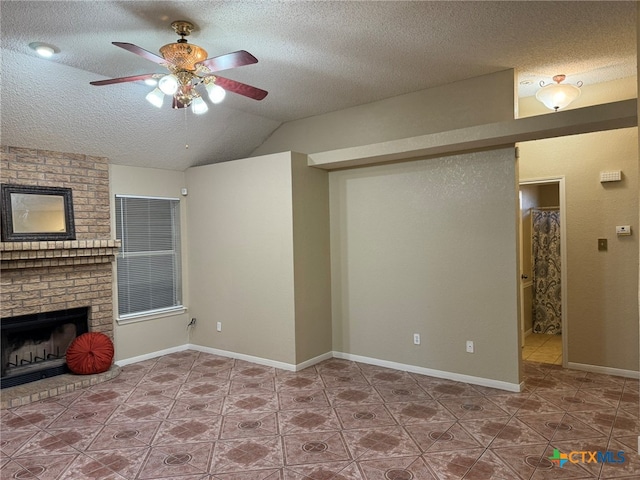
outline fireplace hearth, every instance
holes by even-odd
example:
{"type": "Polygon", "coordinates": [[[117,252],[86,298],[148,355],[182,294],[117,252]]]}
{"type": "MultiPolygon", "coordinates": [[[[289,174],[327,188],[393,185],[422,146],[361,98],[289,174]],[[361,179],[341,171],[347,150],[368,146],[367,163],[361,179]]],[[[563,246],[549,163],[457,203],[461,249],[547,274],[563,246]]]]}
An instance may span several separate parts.
{"type": "Polygon", "coordinates": [[[89,307],[80,307],[50,312],[45,312],[6,318],[2,318],[0,331],[2,348],[0,388],[11,387],[62,374],[69,372],[65,359],[66,350],[76,337],[88,331],[89,307]]]}

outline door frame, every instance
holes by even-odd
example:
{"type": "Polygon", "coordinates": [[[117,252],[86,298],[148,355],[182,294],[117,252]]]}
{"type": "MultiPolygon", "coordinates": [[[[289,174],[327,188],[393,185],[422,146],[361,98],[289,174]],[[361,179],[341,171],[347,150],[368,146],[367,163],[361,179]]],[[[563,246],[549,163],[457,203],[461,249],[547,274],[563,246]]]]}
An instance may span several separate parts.
{"type": "MultiPolygon", "coordinates": [[[[562,324],[562,366],[566,369],[568,361],[569,314],[567,306],[568,289],[567,286],[567,247],[566,224],[566,206],[565,183],[565,176],[548,177],[530,178],[526,179],[520,178],[518,186],[530,185],[558,184],[559,192],[560,222],[561,272],[561,304],[562,314],[561,318],[562,324]]],[[[523,327],[520,324],[521,334],[524,335],[523,327]]],[[[519,281],[519,289],[522,284],[521,278],[519,281]]],[[[522,220],[522,216],[520,215],[519,224],[522,220]]],[[[519,248],[521,250],[522,243],[521,241],[519,248]]],[[[521,298],[521,309],[523,303],[521,298]]]]}

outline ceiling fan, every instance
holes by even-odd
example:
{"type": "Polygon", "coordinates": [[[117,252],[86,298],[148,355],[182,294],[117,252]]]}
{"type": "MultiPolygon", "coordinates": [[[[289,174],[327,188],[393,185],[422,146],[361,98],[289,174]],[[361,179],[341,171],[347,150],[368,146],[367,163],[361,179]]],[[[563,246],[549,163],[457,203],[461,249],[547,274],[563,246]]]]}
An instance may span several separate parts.
{"type": "Polygon", "coordinates": [[[257,100],[263,100],[269,92],[256,87],[216,75],[214,72],[256,63],[257,59],[247,51],[242,50],[207,59],[207,52],[202,48],[194,44],[189,44],[185,38],[195,29],[191,22],[181,20],[172,22],[171,26],[180,37],[176,42],[165,45],[159,49],[161,57],[131,43],[111,42],[117,46],[167,68],[171,73],[151,73],[90,82],[91,85],[100,86],[127,82],[146,81],[158,86],[145,97],[152,105],[161,108],[165,94],[172,97],[172,107],[176,109],[191,107],[194,113],[199,114],[206,112],[208,107],[195,87],[203,83],[210,99],[214,103],[220,103],[228,91],[257,100]]]}

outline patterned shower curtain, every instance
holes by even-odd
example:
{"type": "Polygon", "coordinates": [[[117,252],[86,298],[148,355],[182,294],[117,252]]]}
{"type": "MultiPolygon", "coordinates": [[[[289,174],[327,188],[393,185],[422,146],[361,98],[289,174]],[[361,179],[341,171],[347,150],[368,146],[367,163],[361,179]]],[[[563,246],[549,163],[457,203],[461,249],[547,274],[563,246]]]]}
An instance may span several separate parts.
{"type": "Polygon", "coordinates": [[[533,284],[533,333],[556,334],[561,334],[562,329],[561,320],[562,316],[561,307],[561,276],[560,265],[561,257],[559,211],[555,210],[542,210],[532,209],[531,213],[532,223],[533,284]]]}

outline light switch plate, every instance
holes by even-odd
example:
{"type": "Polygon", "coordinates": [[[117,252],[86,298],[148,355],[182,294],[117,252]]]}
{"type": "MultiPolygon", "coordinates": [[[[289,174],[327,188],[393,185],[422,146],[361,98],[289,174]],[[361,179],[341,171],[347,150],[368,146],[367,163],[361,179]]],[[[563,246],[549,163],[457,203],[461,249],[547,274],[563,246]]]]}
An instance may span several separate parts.
{"type": "Polygon", "coordinates": [[[598,251],[607,251],[608,247],[608,243],[607,239],[601,238],[599,239],[598,240],[598,251]]]}

